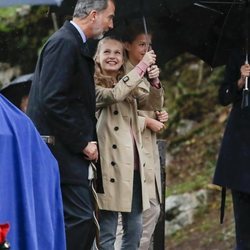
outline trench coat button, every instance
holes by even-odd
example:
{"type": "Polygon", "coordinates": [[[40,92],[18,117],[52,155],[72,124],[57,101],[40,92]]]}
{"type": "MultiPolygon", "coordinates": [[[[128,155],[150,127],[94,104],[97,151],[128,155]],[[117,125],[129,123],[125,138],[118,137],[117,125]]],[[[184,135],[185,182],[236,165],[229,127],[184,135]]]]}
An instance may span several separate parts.
{"type": "Polygon", "coordinates": [[[110,180],[111,183],[114,183],[115,181],[114,177],[113,179],[112,177],[110,180]]]}
{"type": "Polygon", "coordinates": [[[115,166],[116,164],[113,160],[111,163],[112,166],[115,166]]]}
{"type": "Polygon", "coordinates": [[[146,183],[146,179],[144,179],[144,183],[146,183]]]}
{"type": "Polygon", "coordinates": [[[112,147],[113,149],[117,149],[117,145],[113,144],[112,147]]]}
{"type": "Polygon", "coordinates": [[[114,127],[114,130],[117,131],[119,130],[119,127],[115,126],[117,127],[114,127]]]}
{"type": "Polygon", "coordinates": [[[146,163],[143,163],[143,167],[147,166],[146,165],[146,163]]]}
{"type": "Polygon", "coordinates": [[[116,110],[112,113],[115,115],[118,115],[119,112],[116,110]]]}

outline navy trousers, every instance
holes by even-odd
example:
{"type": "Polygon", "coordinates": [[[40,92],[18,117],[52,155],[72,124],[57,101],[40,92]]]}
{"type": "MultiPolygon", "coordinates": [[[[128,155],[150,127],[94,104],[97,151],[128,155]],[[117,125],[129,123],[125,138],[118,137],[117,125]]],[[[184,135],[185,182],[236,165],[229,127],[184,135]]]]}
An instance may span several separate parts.
{"type": "Polygon", "coordinates": [[[61,186],[63,201],[64,215],[66,235],[66,240],[67,250],[90,250],[92,247],[96,232],[96,228],[93,217],[93,203],[94,199],[90,187],[86,186],[76,185],[63,185],[61,186]]]}
{"type": "Polygon", "coordinates": [[[232,190],[232,194],[234,210],[235,223],[236,239],[236,250],[250,250],[250,195],[249,193],[245,193],[234,190],[232,190]]]}

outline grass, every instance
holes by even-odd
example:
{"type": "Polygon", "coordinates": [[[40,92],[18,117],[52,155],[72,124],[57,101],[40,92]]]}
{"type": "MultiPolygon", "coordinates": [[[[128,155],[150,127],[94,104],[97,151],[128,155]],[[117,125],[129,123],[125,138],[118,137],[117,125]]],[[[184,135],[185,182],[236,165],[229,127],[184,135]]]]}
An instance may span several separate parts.
{"type": "Polygon", "coordinates": [[[213,190],[209,192],[208,206],[204,207],[201,207],[196,211],[194,223],[176,232],[167,238],[166,245],[168,250],[219,250],[229,250],[233,249],[234,239],[234,226],[232,212],[232,208],[231,197],[229,193],[227,196],[227,203],[224,224],[222,225],[219,224],[219,214],[220,196],[220,192],[213,190]]]}
{"type": "Polygon", "coordinates": [[[167,197],[171,195],[176,195],[188,192],[193,192],[196,190],[207,188],[210,183],[211,185],[212,180],[211,177],[213,172],[214,164],[210,163],[212,162],[207,162],[205,166],[202,171],[197,173],[193,176],[188,178],[183,182],[178,183],[174,185],[167,187],[166,191],[166,195],[167,197]]]}

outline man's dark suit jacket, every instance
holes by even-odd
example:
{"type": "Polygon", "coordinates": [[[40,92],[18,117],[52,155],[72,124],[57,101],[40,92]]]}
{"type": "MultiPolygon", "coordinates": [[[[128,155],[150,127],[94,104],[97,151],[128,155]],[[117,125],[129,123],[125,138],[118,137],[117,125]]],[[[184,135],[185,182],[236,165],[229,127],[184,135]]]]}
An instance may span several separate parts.
{"type": "Polygon", "coordinates": [[[86,146],[88,142],[96,140],[96,132],[95,128],[96,124],[95,113],[95,87],[93,78],[94,66],[93,59],[87,55],[82,39],[79,33],[76,29],[70,22],[66,21],[62,28],[52,35],[43,48],[37,64],[31,88],[27,113],[34,123],[41,135],[46,135],[55,136],[55,145],[50,147],[56,159],[58,160],[60,168],[61,182],[71,184],[85,184],[88,176],[88,168],[89,162],[84,157],[82,151],[86,146]]]}
{"type": "Polygon", "coordinates": [[[245,55],[243,50],[234,50],[226,67],[225,78],[219,90],[219,98],[222,105],[227,105],[232,104],[232,108],[229,116],[222,143],[215,172],[214,179],[215,184],[235,190],[250,193],[250,109],[241,109],[242,91],[238,89],[237,82],[240,77],[240,68],[245,62],[245,55]]]}

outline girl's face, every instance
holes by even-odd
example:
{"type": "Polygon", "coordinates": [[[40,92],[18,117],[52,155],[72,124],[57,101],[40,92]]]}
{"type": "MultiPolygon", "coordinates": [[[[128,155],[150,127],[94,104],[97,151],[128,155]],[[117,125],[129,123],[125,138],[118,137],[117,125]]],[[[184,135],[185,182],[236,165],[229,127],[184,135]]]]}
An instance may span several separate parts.
{"type": "Polygon", "coordinates": [[[132,43],[128,43],[128,41],[125,45],[128,52],[128,57],[131,63],[134,65],[138,64],[141,60],[147,51],[151,49],[151,42],[152,36],[148,34],[148,35],[143,34],[139,34],[134,40],[132,43]]]}
{"type": "Polygon", "coordinates": [[[116,77],[118,73],[120,68],[122,67],[124,61],[123,56],[123,46],[121,42],[114,40],[106,40],[108,41],[104,41],[100,48],[99,55],[99,63],[104,75],[112,76],[116,77]]]}

